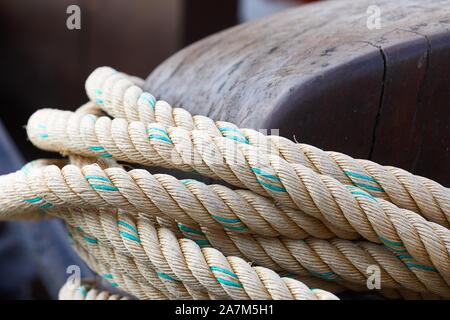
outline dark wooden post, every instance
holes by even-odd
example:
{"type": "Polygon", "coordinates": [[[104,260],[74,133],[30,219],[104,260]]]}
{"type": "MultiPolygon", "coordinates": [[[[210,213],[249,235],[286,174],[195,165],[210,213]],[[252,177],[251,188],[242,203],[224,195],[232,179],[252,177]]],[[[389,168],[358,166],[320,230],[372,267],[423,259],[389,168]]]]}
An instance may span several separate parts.
{"type": "Polygon", "coordinates": [[[344,152],[354,157],[369,158],[381,163],[401,167],[450,186],[450,1],[433,1],[341,0],[315,3],[232,28],[199,41],[174,55],[158,67],[147,79],[146,89],[176,106],[184,107],[195,114],[207,115],[215,119],[231,121],[243,127],[280,129],[280,134],[324,149],[344,152]],[[369,17],[367,10],[370,5],[377,5],[381,11],[381,29],[370,29],[367,24],[369,17]]]}

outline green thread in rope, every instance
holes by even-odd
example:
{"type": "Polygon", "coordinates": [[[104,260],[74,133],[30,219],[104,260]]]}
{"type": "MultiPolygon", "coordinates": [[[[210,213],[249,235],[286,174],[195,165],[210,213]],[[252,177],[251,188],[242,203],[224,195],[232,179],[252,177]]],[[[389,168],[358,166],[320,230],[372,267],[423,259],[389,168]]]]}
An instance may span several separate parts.
{"type": "Polygon", "coordinates": [[[139,243],[141,242],[140,239],[133,235],[127,232],[121,231],[119,231],[119,234],[126,238],[130,239],[131,240],[139,243]]]}
{"type": "Polygon", "coordinates": [[[86,236],[83,236],[83,240],[84,240],[88,243],[93,244],[97,244],[98,242],[98,240],[97,239],[86,236]]]}
{"type": "Polygon", "coordinates": [[[148,127],[147,129],[147,133],[150,134],[150,131],[156,131],[160,132],[169,139],[170,139],[170,138],[167,132],[163,129],[155,127],[148,127]]]}
{"type": "Polygon", "coordinates": [[[169,139],[166,137],[162,135],[156,134],[151,134],[147,137],[150,139],[156,139],[173,144],[173,142],[169,139]]]}
{"type": "Polygon", "coordinates": [[[104,150],[104,147],[100,146],[91,146],[88,148],[92,151],[99,151],[104,150]]]}
{"type": "Polygon", "coordinates": [[[119,287],[119,284],[118,283],[113,281],[112,283],[110,280],[113,280],[113,278],[112,274],[103,274],[103,277],[109,281],[111,283],[109,284],[113,287],[119,287]]]}
{"type": "Polygon", "coordinates": [[[143,93],[142,95],[141,93],[140,99],[141,99],[149,103],[153,110],[155,109],[156,100],[155,99],[152,94],[147,93],[143,93]]]}
{"type": "Polygon", "coordinates": [[[386,244],[391,245],[398,247],[404,247],[403,243],[399,242],[394,242],[396,241],[389,240],[381,236],[378,236],[381,241],[386,244]]]}
{"type": "Polygon", "coordinates": [[[88,293],[88,290],[84,287],[86,286],[80,286],[78,289],[84,297],[86,297],[88,293]]]}
{"type": "Polygon", "coordinates": [[[41,201],[45,203],[41,205],[38,207],[41,209],[45,209],[53,207],[53,204],[50,203],[45,201],[43,198],[39,197],[34,197],[36,198],[27,199],[23,200],[24,202],[32,204],[35,203],[41,202],[41,201]]]}
{"type": "Polygon", "coordinates": [[[136,234],[138,235],[139,234],[136,228],[126,222],[122,220],[118,220],[117,223],[119,225],[121,225],[127,228],[132,231],[136,234]]]}
{"type": "Polygon", "coordinates": [[[204,239],[190,239],[192,240],[198,245],[201,247],[211,246],[210,242],[208,240],[204,239]]]}
{"type": "MultiPolygon", "coordinates": [[[[88,147],[90,149],[88,150],[95,151],[104,151],[104,147],[100,146],[92,146],[88,147]]],[[[111,156],[113,155],[107,152],[103,152],[98,155],[105,158],[113,157],[111,156]]]]}
{"type": "Polygon", "coordinates": [[[102,157],[107,158],[111,157],[113,156],[109,153],[106,152],[99,155],[102,157]]]}
{"type": "Polygon", "coordinates": [[[102,176],[89,175],[85,177],[86,179],[89,183],[92,188],[100,190],[113,191],[118,191],[118,188],[117,188],[113,186],[111,181],[107,178],[102,176]],[[96,184],[92,184],[90,180],[96,180],[108,183],[111,185],[96,184]]]}
{"type": "Polygon", "coordinates": [[[362,179],[373,182],[377,183],[377,181],[373,178],[369,176],[349,171],[345,171],[344,169],[344,173],[349,177],[354,177],[362,179]]]}
{"type": "Polygon", "coordinates": [[[251,170],[255,173],[265,178],[267,178],[276,181],[280,181],[280,179],[276,176],[268,173],[259,168],[252,167],[251,170]]]}
{"type": "Polygon", "coordinates": [[[181,183],[185,185],[189,185],[188,184],[197,182],[196,180],[190,179],[184,179],[179,181],[181,182],[181,183]]]}
{"type": "Polygon", "coordinates": [[[224,128],[219,128],[219,131],[223,133],[224,132],[229,132],[227,131],[235,132],[244,137],[244,135],[241,130],[237,129],[238,128],[226,127],[222,127],[224,128]]]}
{"type": "Polygon", "coordinates": [[[34,197],[36,198],[28,199],[24,200],[24,202],[31,203],[33,203],[41,201],[43,199],[40,197],[34,197]]]}
{"type": "Polygon", "coordinates": [[[428,271],[437,272],[437,271],[434,267],[422,265],[417,264],[413,263],[405,263],[405,265],[409,268],[414,268],[423,270],[428,271]]]}
{"type": "Polygon", "coordinates": [[[352,195],[358,195],[366,197],[376,202],[378,202],[378,200],[374,197],[368,193],[359,188],[355,187],[356,186],[345,185],[345,187],[349,190],[352,195]]]}
{"type": "MultiPolygon", "coordinates": [[[[403,243],[390,240],[387,239],[381,236],[378,236],[381,241],[386,245],[387,245],[389,249],[393,250],[399,260],[404,261],[401,259],[414,259],[409,254],[405,255],[399,255],[399,253],[405,253],[409,252],[405,249],[398,249],[390,247],[390,246],[399,247],[404,247],[403,243]]],[[[433,267],[419,264],[411,262],[404,262],[405,265],[409,268],[414,268],[423,270],[428,271],[437,272],[437,270],[433,267]]]]}
{"type": "Polygon", "coordinates": [[[114,187],[107,186],[105,185],[98,185],[94,184],[96,185],[91,184],[91,187],[95,189],[101,190],[112,191],[118,191],[118,188],[114,187]]]}
{"type": "Polygon", "coordinates": [[[85,175],[86,180],[89,180],[94,179],[104,181],[110,183],[112,182],[107,178],[102,176],[91,175],[87,175],[86,177],[85,175]]]}
{"type": "Polygon", "coordinates": [[[366,184],[353,182],[356,186],[364,188],[370,190],[375,191],[384,192],[384,189],[377,187],[371,186],[366,184]]]}
{"type": "Polygon", "coordinates": [[[212,266],[210,268],[212,271],[216,271],[224,273],[234,278],[238,279],[238,276],[232,272],[227,269],[222,268],[217,266],[212,266]]]}
{"type": "MultiPolygon", "coordinates": [[[[221,277],[215,276],[216,279],[219,283],[234,287],[241,288],[243,287],[241,283],[225,279],[221,277]]],[[[214,272],[220,272],[232,277],[236,279],[238,279],[238,276],[232,272],[226,269],[219,267],[215,266],[211,266],[210,269],[214,272]]]]}
{"type": "Polygon", "coordinates": [[[219,283],[239,288],[243,288],[242,284],[238,283],[236,283],[236,282],[221,278],[222,277],[216,277],[216,279],[219,283]]]}
{"type": "Polygon", "coordinates": [[[212,217],[217,220],[221,222],[228,223],[240,223],[241,221],[241,220],[236,218],[236,219],[225,218],[220,216],[211,214],[212,217]]]}
{"type": "Polygon", "coordinates": [[[249,144],[248,140],[244,139],[246,138],[242,138],[232,135],[224,135],[224,137],[241,143],[249,144]]]}
{"type": "Polygon", "coordinates": [[[336,281],[334,280],[339,280],[339,276],[334,272],[333,271],[322,273],[315,272],[313,271],[308,271],[314,276],[315,276],[329,280],[336,281]]]}
{"type": "Polygon", "coordinates": [[[179,280],[175,279],[172,277],[164,273],[160,272],[156,272],[157,275],[161,278],[176,282],[179,282],[179,280]]]}
{"type": "MultiPolygon", "coordinates": [[[[275,181],[280,182],[280,180],[277,176],[268,173],[259,168],[253,167],[250,169],[256,174],[261,177],[275,181]]],[[[258,178],[256,180],[264,187],[273,191],[282,192],[286,192],[286,189],[283,187],[281,187],[267,183],[258,178]]]]}
{"type": "Polygon", "coordinates": [[[344,172],[352,181],[354,185],[370,190],[375,191],[381,192],[385,192],[383,188],[380,187],[378,182],[377,181],[377,180],[372,177],[354,172],[344,170],[344,172]],[[355,182],[351,177],[361,179],[367,181],[376,183],[379,187],[369,185],[364,183],[355,182]]]}
{"type": "Polygon", "coordinates": [[[242,132],[242,131],[236,128],[226,127],[222,127],[224,128],[219,128],[219,131],[224,134],[222,135],[226,138],[228,138],[242,143],[249,144],[249,142],[248,140],[242,132]],[[229,134],[231,133],[236,133],[241,136],[239,137],[233,134],[229,134]]]}
{"type": "Polygon", "coordinates": [[[179,223],[177,223],[177,226],[181,231],[195,234],[200,235],[202,235],[203,237],[204,233],[202,231],[190,228],[179,223]]]}
{"type": "MultiPolygon", "coordinates": [[[[211,217],[220,222],[225,223],[233,224],[238,223],[242,223],[242,221],[240,219],[236,218],[237,219],[226,218],[216,215],[211,214],[211,217]]],[[[238,231],[247,229],[247,226],[244,225],[240,226],[232,226],[224,225],[222,226],[226,229],[238,231]]]]}
{"type": "Polygon", "coordinates": [[[104,104],[104,100],[99,97],[99,95],[100,97],[103,93],[101,89],[97,89],[95,90],[96,96],[96,102],[98,105],[102,105],[104,104]]]}
{"type": "Polygon", "coordinates": [[[140,243],[141,241],[139,238],[139,234],[137,229],[128,223],[122,220],[118,220],[117,222],[118,226],[122,226],[133,232],[136,236],[124,231],[119,231],[119,234],[126,238],[134,241],[140,243]]]}
{"type": "Polygon", "coordinates": [[[263,181],[257,178],[257,181],[266,188],[271,190],[273,191],[282,192],[286,192],[286,189],[284,187],[280,187],[266,183],[263,181]]]}

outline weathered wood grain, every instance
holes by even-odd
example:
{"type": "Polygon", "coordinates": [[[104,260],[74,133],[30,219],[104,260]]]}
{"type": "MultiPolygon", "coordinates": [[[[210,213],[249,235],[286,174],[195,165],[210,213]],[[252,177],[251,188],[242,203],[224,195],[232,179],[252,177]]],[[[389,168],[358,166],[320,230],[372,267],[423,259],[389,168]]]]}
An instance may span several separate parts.
{"type": "Polygon", "coordinates": [[[322,2],[305,6],[235,27],[209,37],[190,46],[172,56],[151,73],[147,80],[146,89],[176,106],[184,107],[193,113],[207,115],[215,119],[232,121],[243,127],[278,129],[282,135],[326,149],[347,153],[355,157],[371,158],[384,164],[396,165],[437,180],[445,184],[450,185],[449,138],[449,111],[450,0],[398,1],[376,0],[341,0],[322,2]],[[381,8],[381,29],[370,30],[367,26],[367,7],[375,4],[381,8]]]}

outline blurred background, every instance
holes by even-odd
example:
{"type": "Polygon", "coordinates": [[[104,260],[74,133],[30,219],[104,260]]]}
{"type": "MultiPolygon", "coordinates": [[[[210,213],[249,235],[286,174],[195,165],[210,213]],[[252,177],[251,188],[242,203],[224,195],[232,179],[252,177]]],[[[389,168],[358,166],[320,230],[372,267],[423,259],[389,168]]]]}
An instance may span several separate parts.
{"type": "MultiPolygon", "coordinates": [[[[280,0],[63,0],[1,0],[0,5],[0,29],[1,35],[0,66],[1,70],[0,83],[2,102],[0,109],[0,174],[17,170],[27,161],[41,157],[55,157],[34,147],[28,142],[24,128],[28,118],[37,109],[47,107],[74,110],[87,100],[84,88],[84,80],[98,66],[107,65],[122,71],[145,78],[158,64],[180,49],[204,37],[229,27],[311,1],[280,0]],[[78,5],[81,11],[81,30],[70,30],[65,26],[69,15],[66,11],[70,5],[78,5]]],[[[91,274],[84,264],[74,255],[67,243],[64,230],[58,221],[43,221],[30,223],[0,223],[0,299],[55,299],[58,291],[67,278],[66,269],[68,265],[77,264],[82,268],[82,275],[87,277],[91,274]]]]}
{"type": "Polygon", "coordinates": [[[2,34],[0,57],[2,98],[3,105],[0,109],[0,117],[27,160],[34,159],[44,154],[26,141],[26,134],[23,128],[33,111],[43,107],[74,109],[85,102],[84,82],[87,76],[98,66],[107,65],[122,71],[145,78],[158,64],[175,52],[193,42],[220,30],[294,6],[300,5],[307,1],[283,0],[163,0],[129,0],[125,2],[120,0],[1,0],[0,5],[0,26],[2,34]],[[68,15],[65,10],[74,3],[81,8],[81,30],[68,30],[66,26],[68,15]]]}

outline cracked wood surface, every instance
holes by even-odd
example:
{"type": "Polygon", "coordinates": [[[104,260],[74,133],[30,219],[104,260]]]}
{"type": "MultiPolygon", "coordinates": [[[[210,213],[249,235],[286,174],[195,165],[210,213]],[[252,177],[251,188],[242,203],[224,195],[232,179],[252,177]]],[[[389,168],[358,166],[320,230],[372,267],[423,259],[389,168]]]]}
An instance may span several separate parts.
{"type": "Polygon", "coordinates": [[[182,50],[168,59],[149,75],[145,89],[175,106],[184,107],[194,114],[207,115],[215,119],[231,121],[243,127],[279,129],[281,135],[325,149],[343,152],[355,157],[368,158],[381,163],[400,167],[450,185],[450,0],[402,0],[398,1],[374,0],[336,0],[307,5],[229,29],[204,39],[182,50]],[[378,5],[381,10],[381,29],[368,30],[367,25],[367,9],[369,5],[378,5]]]}

